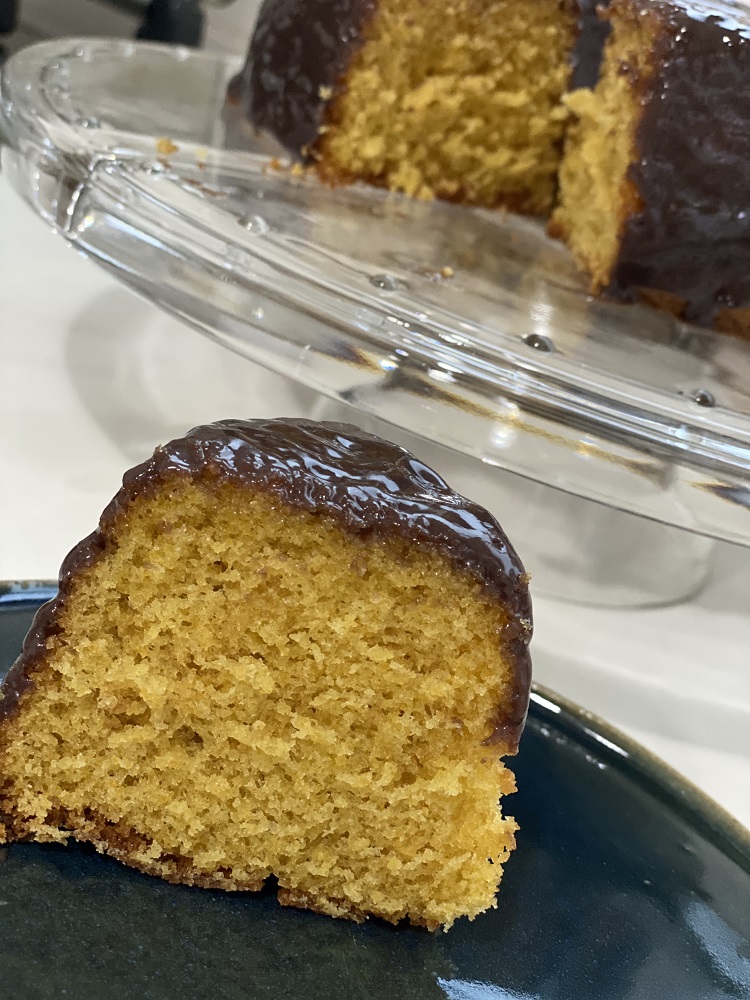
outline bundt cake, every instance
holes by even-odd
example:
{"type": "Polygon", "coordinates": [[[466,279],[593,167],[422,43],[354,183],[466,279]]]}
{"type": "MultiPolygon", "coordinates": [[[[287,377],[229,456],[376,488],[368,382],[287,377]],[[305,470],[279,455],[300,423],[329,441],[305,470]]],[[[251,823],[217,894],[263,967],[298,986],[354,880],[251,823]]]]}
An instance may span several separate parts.
{"type": "Polygon", "coordinates": [[[591,291],[621,299],[646,301],[690,321],[750,337],[750,12],[736,5],[704,0],[479,0],[264,0],[243,72],[230,85],[230,99],[240,104],[251,123],[272,133],[287,149],[306,160],[328,183],[360,179],[410,194],[551,217],[550,232],[567,240],[580,267],[591,276],[591,291]]]}
{"type": "Polygon", "coordinates": [[[275,875],[280,902],[358,921],[368,915],[435,928],[492,907],[503,865],[514,845],[515,822],[501,814],[499,798],[514,790],[514,779],[499,758],[516,752],[529,700],[531,612],[524,569],[494,518],[452,491],[439,476],[401,448],[346,425],[287,420],[221,422],[195,429],[125,475],[122,488],[102,515],[99,528],[72,551],[61,568],[59,596],[40,610],[15,665],[0,688],[0,842],[84,840],[127,864],[175,882],[216,888],[258,890],[275,875]]]}

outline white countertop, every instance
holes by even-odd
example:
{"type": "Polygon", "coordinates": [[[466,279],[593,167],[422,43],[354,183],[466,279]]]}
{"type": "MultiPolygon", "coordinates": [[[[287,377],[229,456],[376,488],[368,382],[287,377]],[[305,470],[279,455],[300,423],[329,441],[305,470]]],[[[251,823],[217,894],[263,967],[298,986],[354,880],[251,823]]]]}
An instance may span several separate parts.
{"type": "MultiPolygon", "coordinates": [[[[232,354],[135,297],[45,228],[0,177],[0,467],[0,579],[53,579],[67,550],[94,527],[100,512],[116,490],[124,470],[148,456],[154,446],[201,422],[225,417],[294,414],[308,411],[311,393],[232,354]]],[[[750,827],[750,549],[715,548],[710,581],[698,596],[681,605],[645,610],[592,608],[535,597],[534,677],[615,724],[669,762],[750,827]]]]}

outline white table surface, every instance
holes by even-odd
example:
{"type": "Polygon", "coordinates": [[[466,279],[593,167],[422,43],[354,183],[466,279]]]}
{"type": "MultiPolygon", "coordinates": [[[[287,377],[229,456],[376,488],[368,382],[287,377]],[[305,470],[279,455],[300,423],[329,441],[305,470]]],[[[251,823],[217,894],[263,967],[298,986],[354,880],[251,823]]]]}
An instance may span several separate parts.
{"type": "MultiPolygon", "coordinates": [[[[310,401],[308,392],[232,354],[135,297],[47,229],[0,179],[0,579],[54,579],[63,557],[73,544],[92,530],[104,505],[118,488],[123,470],[147,457],[154,447],[200,422],[228,417],[303,413],[310,401]]],[[[697,598],[677,606],[646,610],[597,609],[535,598],[534,678],[614,723],[670,763],[750,827],[750,550],[717,546],[709,583],[697,598]]]]}

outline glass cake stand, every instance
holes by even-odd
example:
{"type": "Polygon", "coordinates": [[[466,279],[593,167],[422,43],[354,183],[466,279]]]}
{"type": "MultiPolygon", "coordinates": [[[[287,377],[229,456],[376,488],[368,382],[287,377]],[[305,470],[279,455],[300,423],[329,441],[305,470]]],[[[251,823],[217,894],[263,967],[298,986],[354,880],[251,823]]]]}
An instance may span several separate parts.
{"type": "Polygon", "coordinates": [[[345,417],[405,442],[501,517],[544,589],[569,598],[619,603],[651,603],[678,598],[700,586],[712,538],[750,546],[750,344],[677,322],[655,311],[591,298],[565,247],[546,237],[542,223],[507,214],[415,201],[360,185],[334,190],[270,157],[281,155],[269,139],[256,135],[225,102],[226,85],[238,67],[236,61],[197,51],[106,40],[56,40],[21,51],[5,65],[0,82],[3,167],[19,194],[71,243],[134,289],[233,350],[319,391],[315,416],[345,417]]]}

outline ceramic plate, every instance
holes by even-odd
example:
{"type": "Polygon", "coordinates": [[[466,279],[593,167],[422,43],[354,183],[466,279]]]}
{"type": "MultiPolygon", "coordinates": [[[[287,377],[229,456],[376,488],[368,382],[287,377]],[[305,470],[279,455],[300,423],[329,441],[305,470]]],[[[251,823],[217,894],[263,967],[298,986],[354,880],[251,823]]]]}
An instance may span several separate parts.
{"type": "MultiPolygon", "coordinates": [[[[316,1000],[718,1000],[750,997],[750,835],[682,779],[617,732],[549,692],[536,689],[519,757],[513,762],[520,790],[508,802],[521,827],[518,848],[508,863],[496,910],[437,934],[373,921],[361,926],[279,906],[272,892],[231,894],[171,885],[137,873],[82,846],[14,845],[0,853],[0,995],[17,1000],[135,1000],[192,1000],[196,998],[316,1000]]],[[[7,587],[0,597],[0,675],[10,666],[37,606],[55,591],[52,587],[7,587]]]]}

